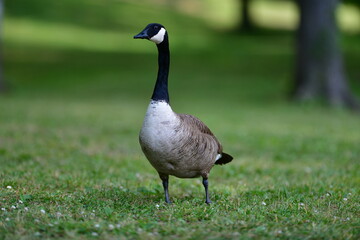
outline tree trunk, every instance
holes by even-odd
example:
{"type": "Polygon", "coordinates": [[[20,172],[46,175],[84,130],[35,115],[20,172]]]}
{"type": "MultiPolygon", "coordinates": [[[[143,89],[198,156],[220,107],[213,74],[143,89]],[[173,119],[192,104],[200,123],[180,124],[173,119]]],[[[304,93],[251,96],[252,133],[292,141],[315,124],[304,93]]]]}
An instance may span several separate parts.
{"type": "Polygon", "coordinates": [[[4,5],[3,4],[3,0],[0,0],[0,92],[4,92],[6,90],[6,86],[3,71],[3,41],[2,32],[3,14],[3,9],[4,5]]]}
{"type": "Polygon", "coordinates": [[[338,4],[338,0],[297,0],[300,11],[300,23],[298,29],[296,43],[296,72],[294,88],[292,92],[293,99],[300,100],[323,99],[331,105],[336,106],[343,106],[353,108],[359,108],[358,104],[351,94],[346,79],[344,69],[343,60],[338,40],[338,32],[335,15],[335,11],[338,4]]]}
{"type": "Polygon", "coordinates": [[[248,32],[253,30],[253,25],[251,19],[249,10],[250,2],[252,0],[239,0],[239,4],[240,10],[239,12],[241,17],[239,18],[239,22],[237,28],[238,31],[244,31],[248,32]]]}
{"type": "Polygon", "coordinates": [[[249,4],[250,0],[242,0],[242,6],[241,10],[242,14],[242,29],[245,31],[250,31],[254,28],[253,27],[250,16],[249,11],[249,4]]]}

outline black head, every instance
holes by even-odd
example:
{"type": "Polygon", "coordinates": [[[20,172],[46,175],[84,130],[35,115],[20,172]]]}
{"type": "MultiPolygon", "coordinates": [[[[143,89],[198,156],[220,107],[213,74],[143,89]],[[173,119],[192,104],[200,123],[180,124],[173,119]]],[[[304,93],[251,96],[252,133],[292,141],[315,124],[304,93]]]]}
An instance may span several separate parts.
{"type": "Polygon", "coordinates": [[[166,33],[165,27],[163,25],[156,23],[151,23],[146,26],[145,29],[138,34],[134,36],[134,39],[147,39],[156,43],[156,44],[160,44],[164,40],[166,33]]]}

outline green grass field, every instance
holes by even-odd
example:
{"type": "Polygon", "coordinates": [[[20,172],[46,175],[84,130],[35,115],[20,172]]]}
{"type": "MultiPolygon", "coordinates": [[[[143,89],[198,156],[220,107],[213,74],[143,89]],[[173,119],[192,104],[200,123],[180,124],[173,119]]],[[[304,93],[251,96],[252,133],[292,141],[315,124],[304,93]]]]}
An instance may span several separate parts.
{"type": "MultiPolygon", "coordinates": [[[[52,2],[49,12],[41,12],[41,0],[35,0],[20,9],[14,1],[8,2],[4,36],[5,41],[4,56],[6,77],[10,84],[10,91],[0,98],[0,239],[159,239],[163,238],[196,239],[358,239],[360,235],[360,166],[360,115],[345,110],[328,108],[320,103],[296,104],[286,101],[293,71],[293,37],[291,32],[277,33],[265,32],[252,35],[234,35],[212,30],[202,21],[170,9],[154,19],[160,22],[169,22],[172,57],[170,80],[170,98],[175,111],[196,115],[208,125],[222,142],[226,151],[235,157],[231,164],[214,167],[209,178],[212,205],[204,204],[204,191],[200,179],[184,179],[170,178],[170,194],[174,203],[170,205],[164,203],[162,186],[156,172],[144,157],[138,143],[138,135],[156,76],[156,49],[152,43],[131,39],[151,18],[159,8],[127,2],[112,3],[111,8],[91,1],[78,17],[76,13],[85,1],[64,1],[63,5],[52,2]]],[[[354,92],[360,94],[359,72],[360,52],[358,35],[344,36],[343,41],[348,76],[354,92]]]]}

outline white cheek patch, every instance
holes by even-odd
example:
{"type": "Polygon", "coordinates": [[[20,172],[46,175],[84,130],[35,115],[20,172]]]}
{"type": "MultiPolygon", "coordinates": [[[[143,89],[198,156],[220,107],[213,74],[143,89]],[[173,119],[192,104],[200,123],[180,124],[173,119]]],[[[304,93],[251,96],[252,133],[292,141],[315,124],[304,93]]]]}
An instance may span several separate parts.
{"type": "Polygon", "coordinates": [[[157,34],[150,38],[150,40],[156,43],[156,44],[160,44],[164,39],[164,38],[166,31],[164,28],[161,28],[159,32],[157,34]]]}

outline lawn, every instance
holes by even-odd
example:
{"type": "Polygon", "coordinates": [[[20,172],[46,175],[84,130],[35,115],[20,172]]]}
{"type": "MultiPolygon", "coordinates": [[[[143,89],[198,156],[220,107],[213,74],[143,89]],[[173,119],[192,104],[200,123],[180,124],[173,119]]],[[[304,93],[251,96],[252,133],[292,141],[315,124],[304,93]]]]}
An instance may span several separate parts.
{"type": "MultiPolygon", "coordinates": [[[[151,42],[133,40],[132,36],[139,32],[149,20],[144,17],[129,23],[122,19],[136,19],[129,13],[146,13],[154,17],[157,8],[145,7],[125,1],[114,3],[111,10],[92,1],[77,19],[70,13],[81,6],[82,1],[64,1],[64,5],[52,3],[63,12],[41,12],[40,0],[35,0],[23,9],[10,2],[5,24],[5,41],[4,56],[6,77],[10,83],[10,91],[0,98],[0,239],[159,239],[163,238],[198,239],[358,239],[360,235],[360,166],[360,115],[340,109],[331,109],[319,103],[297,104],[288,102],[286,94],[293,74],[293,37],[291,32],[270,33],[262,32],[252,35],[237,35],[212,30],[202,21],[171,9],[157,18],[160,23],[169,20],[172,61],[169,86],[171,102],[175,111],[196,115],[210,127],[224,145],[225,151],[235,156],[229,165],[214,167],[209,178],[211,205],[206,205],[201,179],[178,179],[171,176],[169,189],[173,205],[165,204],[161,182],[154,170],[143,155],[138,143],[138,135],[156,76],[156,49],[151,42]],[[102,21],[95,21],[89,16],[98,16],[102,21]],[[70,15],[63,21],[65,13],[70,15]]],[[[360,52],[358,35],[345,35],[343,41],[348,76],[355,93],[360,94],[359,73],[360,52]]]]}

